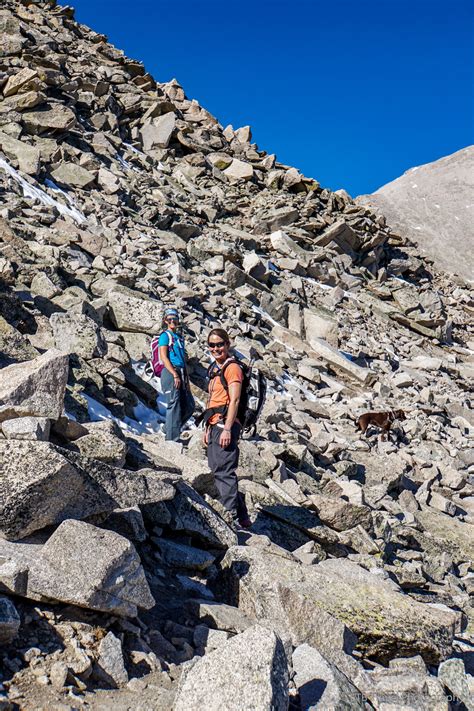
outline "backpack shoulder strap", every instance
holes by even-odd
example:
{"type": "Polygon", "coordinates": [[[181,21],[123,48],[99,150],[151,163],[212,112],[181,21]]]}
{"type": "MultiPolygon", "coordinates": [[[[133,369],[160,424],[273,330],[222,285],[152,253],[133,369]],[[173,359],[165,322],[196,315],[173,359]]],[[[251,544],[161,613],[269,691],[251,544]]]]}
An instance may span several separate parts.
{"type": "Polygon", "coordinates": [[[228,386],[227,381],[225,377],[225,371],[230,365],[234,363],[238,365],[241,369],[243,371],[242,363],[235,357],[230,357],[224,364],[220,372],[220,376],[222,384],[226,391],[228,391],[228,386]]]}

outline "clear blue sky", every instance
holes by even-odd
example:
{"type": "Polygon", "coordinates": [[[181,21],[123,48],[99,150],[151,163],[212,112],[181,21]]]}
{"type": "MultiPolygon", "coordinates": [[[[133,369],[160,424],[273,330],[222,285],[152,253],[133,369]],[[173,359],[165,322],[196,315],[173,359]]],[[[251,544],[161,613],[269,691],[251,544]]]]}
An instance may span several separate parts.
{"type": "Polygon", "coordinates": [[[103,33],[129,56],[141,60],[159,82],[177,77],[189,98],[195,98],[224,125],[252,125],[254,142],[283,162],[294,166],[332,189],[345,188],[352,196],[372,191],[414,166],[437,159],[474,142],[474,3],[470,0],[244,0],[229,2],[224,0],[72,0],[78,20],[103,33]]]}

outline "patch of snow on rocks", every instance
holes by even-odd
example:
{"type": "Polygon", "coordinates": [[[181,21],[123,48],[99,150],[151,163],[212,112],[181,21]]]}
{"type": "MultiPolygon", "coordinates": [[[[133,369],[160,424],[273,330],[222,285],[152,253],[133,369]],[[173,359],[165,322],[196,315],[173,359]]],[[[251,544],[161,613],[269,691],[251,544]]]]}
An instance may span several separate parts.
{"type": "MultiPolygon", "coordinates": [[[[4,159],[0,157],[0,167],[19,184],[23,191],[23,195],[32,199],[36,199],[46,205],[55,207],[61,215],[70,217],[75,221],[79,223],[85,222],[86,218],[77,208],[65,205],[55,200],[45,192],[38,187],[32,185],[28,182],[4,159]]],[[[46,183],[52,183],[48,187],[63,194],[71,205],[71,198],[59,188],[51,180],[46,183]]]]}
{"type": "Polygon", "coordinates": [[[91,422],[102,421],[108,419],[114,421],[122,430],[134,432],[136,434],[148,434],[160,431],[160,424],[164,421],[165,417],[160,411],[153,410],[140,401],[134,409],[134,418],[125,417],[123,421],[117,418],[103,405],[86,393],[83,393],[83,397],[87,401],[89,418],[91,422]]]}

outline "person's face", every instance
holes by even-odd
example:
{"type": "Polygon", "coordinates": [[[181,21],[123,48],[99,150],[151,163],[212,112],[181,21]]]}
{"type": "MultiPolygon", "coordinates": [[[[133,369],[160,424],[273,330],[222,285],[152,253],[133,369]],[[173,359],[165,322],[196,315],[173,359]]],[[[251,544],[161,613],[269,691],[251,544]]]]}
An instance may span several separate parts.
{"type": "Polygon", "coordinates": [[[211,353],[217,362],[223,362],[227,359],[229,351],[229,343],[223,340],[220,336],[214,334],[210,336],[208,342],[208,346],[211,353]]]}
{"type": "Polygon", "coordinates": [[[167,325],[171,330],[175,330],[178,326],[179,322],[179,318],[175,316],[168,316],[165,321],[167,325]]]}

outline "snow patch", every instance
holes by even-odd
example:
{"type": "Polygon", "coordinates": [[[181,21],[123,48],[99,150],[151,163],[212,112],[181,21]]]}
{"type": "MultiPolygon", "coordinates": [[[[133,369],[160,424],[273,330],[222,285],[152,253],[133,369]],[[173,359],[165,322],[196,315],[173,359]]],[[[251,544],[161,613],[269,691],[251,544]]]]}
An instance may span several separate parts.
{"type": "Polygon", "coordinates": [[[134,418],[125,417],[123,422],[131,431],[139,435],[155,433],[161,431],[161,423],[165,421],[165,416],[155,410],[148,407],[140,401],[133,409],[134,418]]]}
{"type": "MultiPolygon", "coordinates": [[[[49,179],[45,179],[44,184],[48,187],[54,192],[58,193],[63,196],[70,206],[71,216],[77,221],[81,223],[85,222],[87,219],[83,214],[83,213],[78,210],[72,197],[51,180],[49,179]]],[[[61,213],[60,207],[61,203],[58,203],[58,209],[61,213]]]]}
{"type": "Polygon", "coordinates": [[[281,326],[281,324],[280,324],[271,317],[270,314],[259,307],[255,306],[257,305],[252,305],[252,310],[260,315],[262,318],[270,323],[275,326],[281,326]]]}
{"type": "Polygon", "coordinates": [[[121,167],[127,170],[131,169],[131,167],[130,163],[123,158],[118,152],[115,157],[118,162],[120,163],[121,167]]]}
{"type": "Polygon", "coordinates": [[[282,376],[277,376],[276,379],[277,384],[283,389],[283,394],[274,388],[270,387],[269,389],[270,393],[282,395],[287,399],[291,400],[293,396],[289,389],[290,388],[299,392],[309,401],[314,401],[318,400],[317,396],[306,386],[301,383],[293,376],[286,372],[284,372],[282,376]]]}
{"type": "Polygon", "coordinates": [[[123,142],[123,145],[130,150],[136,154],[140,155],[144,155],[142,152],[129,143],[123,142]]]}
{"type": "Polygon", "coordinates": [[[123,421],[111,414],[109,409],[84,392],[82,394],[87,403],[89,417],[91,422],[110,420],[114,421],[122,431],[129,431],[139,435],[155,433],[160,431],[160,426],[165,418],[160,411],[153,410],[140,401],[133,409],[134,418],[125,417],[123,421]]]}
{"type": "Polygon", "coordinates": [[[86,218],[74,205],[71,197],[51,181],[45,181],[46,186],[54,191],[63,195],[69,204],[69,207],[57,201],[38,187],[29,183],[4,159],[0,157],[0,167],[14,180],[19,184],[22,189],[24,197],[39,201],[44,204],[56,208],[61,215],[70,217],[76,222],[80,224],[86,222],[86,218]]]}
{"type": "Polygon", "coordinates": [[[124,170],[131,170],[137,173],[141,173],[141,169],[130,163],[122,157],[118,152],[115,157],[116,159],[124,170]]]}

